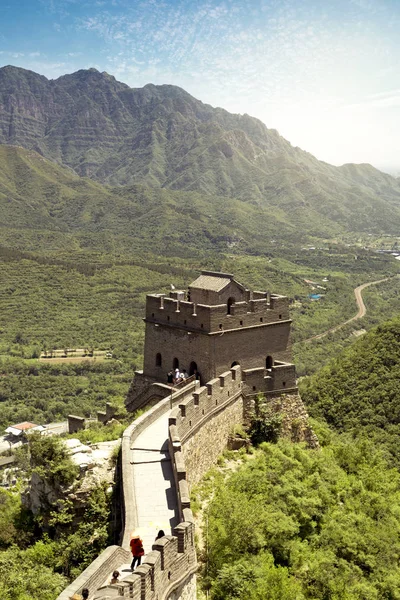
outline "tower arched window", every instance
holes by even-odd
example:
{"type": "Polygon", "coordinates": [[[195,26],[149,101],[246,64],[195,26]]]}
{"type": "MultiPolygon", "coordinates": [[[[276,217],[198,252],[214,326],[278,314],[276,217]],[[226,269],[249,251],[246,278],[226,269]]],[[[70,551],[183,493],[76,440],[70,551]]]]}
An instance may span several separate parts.
{"type": "Polygon", "coordinates": [[[178,369],[179,367],[179,362],[178,358],[175,357],[173,360],[173,369],[178,369]]]}
{"type": "Polygon", "coordinates": [[[272,356],[267,356],[266,359],[266,369],[270,369],[272,368],[274,363],[273,358],[272,356]]]}
{"type": "Polygon", "coordinates": [[[162,365],[162,358],[161,353],[157,353],[156,356],[156,365],[157,367],[161,367],[162,365]]]}

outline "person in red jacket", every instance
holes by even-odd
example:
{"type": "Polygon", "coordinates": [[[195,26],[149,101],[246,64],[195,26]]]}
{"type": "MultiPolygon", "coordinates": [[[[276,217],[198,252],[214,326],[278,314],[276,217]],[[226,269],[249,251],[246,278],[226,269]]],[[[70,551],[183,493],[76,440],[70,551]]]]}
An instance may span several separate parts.
{"type": "Polygon", "coordinates": [[[135,565],[138,566],[141,564],[141,559],[144,554],[143,543],[141,539],[138,535],[134,535],[130,542],[130,546],[133,558],[131,565],[131,569],[133,572],[135,565]]]}

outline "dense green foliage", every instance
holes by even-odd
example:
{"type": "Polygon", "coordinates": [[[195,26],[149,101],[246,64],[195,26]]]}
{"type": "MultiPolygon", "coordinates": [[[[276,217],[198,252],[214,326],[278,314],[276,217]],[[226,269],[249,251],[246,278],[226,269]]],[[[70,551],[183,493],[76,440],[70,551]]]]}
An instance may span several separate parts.
{"type": "Polygon", "coordinates": [[[324,417],[328,423],[340,431],[352,431],[355,435],[362,431],[376,441],[384,444],[399,465],[400,457],[400,319],[396,318],[379,326],[358,340],[334,360],[312,377],[303,381],[301,387],[302,396],[308,407],[311,414],[324,417]]]}
{"type": "Polygon", "coordinates": [[[43,436],[38,432],[33,432],[29,439],[29,453],[31,472],[36,474],[42,480],[46,482],[51,488],[62,488],[72,484],[77,479],[79,472],[78,466],[73,463],[64,444],[60,438],[56,436],[43,436]]]}
{"type": "Polygon", "coordinates": [[[6,551],[0,552],[0,593],[3,600],[53,600],[68,584],[67,578],[53,570],[52,565],[53,559],[51,553],[57,549],[43,542],[38,542],[28,550],[22,550],[15,546],[6,551]]]}
{"type": "Polygon", "coordinates": [[[28,361],[0,359],[0,371],[2,375],[0,382],[0,399],[2,407],[0,421],[0,427],[4,428],[10,424],[25,421],[44,423],[65,420],[68,414],[77,414],[87,417],[94,416],[97,410],[104,410],[106,401],[122,406],[132,378],[132,371],[128,365],[113,360],[95,363],[82,361],[75,364],[52,364],[48,362],[28,361]]]}
{"type": "Polygon", "coordinates": [[[260,400],[263,399],[264,403],[262,404],[256,401],[256,412],[250,422],[248,434],[251,440],[252,444],[256,446],[265,441],[270,442],[277,442],[281,434],[282,422],[282,415],[278,413],[269,410],[265,403],[265,399],[261,397],[260,400]]]}
{"type": "Polygon", "coordinates": [[[397,562],[400,552],[400,476],[397,470],[389,469],[382,454],[368,441],[335,437],[326,430],[320,430],[320,439],[326,441],[322,450],[311,451],[297,444],[281,441],[276,445],[265,443],[240,469],[225,480],[219,476],[207,513],[209,526],[203,533],[205,539],[203,585],[209,587],[213,600],[229,600],[235,598],[246,600],[317,599],[347,600],[400,599],[400,570],[397,562]]]}
{"type": "Polygon", "coordinates": [[[82,519],[71,501],[63,499],[62,490],[71,485],[79,485],[77,478],[78,470],[71,460],[58,436],[46,437],[34,434],[30,437],[29,446],[22,449],[18,458],[18,465],[25,468],[25,475],[35,474],[59,494],[59,500],[53,504],[43,502],[39,513],[34,516],[22,506],[18,489],[7,491],[0,489],[0,591],[4,600],[53,600],[66,586],[70,580],[75,578],[111,541],[110,517],[113,497],[108,488],[108,484],[100,484],[90,492],[85,507],[85,520],[82,519]]]}

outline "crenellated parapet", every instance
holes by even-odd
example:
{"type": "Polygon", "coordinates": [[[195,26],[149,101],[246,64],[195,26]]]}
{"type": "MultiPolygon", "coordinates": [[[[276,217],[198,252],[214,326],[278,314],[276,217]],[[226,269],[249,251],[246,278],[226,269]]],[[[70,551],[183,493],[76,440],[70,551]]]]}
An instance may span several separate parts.
{"type": "MultiPolygon", "coordinates": [[[[267,369],[256,369],[244,373],[238,364],[202,386],[196,381],[164,398],[133,422],[124,432],[121,447],[121,464],[123,492],[123,521],[124,531],[121,547],[114,546],[106,549],[57,600],[65,600],[84,587],[89,587],[93,599],[104,600],[108,598],[123,597],[139,600],[169,600],[180,597],[180,589],[185,586],[190,590],[191,598],[195,599],[195,586],[193,578],[197,568],[194,534],[194,521],[190,503],[190,487],[198,483],[226,448],[228,437],[235,425],[244,422],[246,412],[254,409],[254,400],[251,394],[245,394],[250,382],[259,376],[264,385],[271,378],[281,385],[283,376],[290,383],[290,375],[294,376],[293,365],[278,363],[267,369]],[[140,566],[120,583],[112,585],[101,585],[101,580],[122,562],[128,562],[130,554],[128,550],[131,534],[138,526],[133,467],[130,454],[137,438],[143,431],[168,411],[168,443],[178,500],[179,524],[173,529],[173,535],[168,535],[156,541],[140,566]]],[[[278,410],[281,403],[284,408],[289,407],[288,428],[293,418],[307,416],[299,397],[286,395],[283,401],[277,393],[271,400],[278,410]]],[[[312,437],[313,433],[304,426],[306,433],[312,437]]]]}
{"type": "Polygon", "coordinates": [[[197,570],[194,536],[194,522],[182,522],[175,528],[173,536],[165,536],[152,545],[152,551],[147,554],[143,563],[130,575],[118,584],[106,585],[97,590],[93,598],[100,600],[105,600],[109,597],[120,597],[131,598],[135,600],[162,600],[167,598],[175,588],[197,570]]]}
{"type": "Polygon", "coordinates": [[[249,327],[261,327],[272,323],[290,320],[289,311],[289,303],[287,297],[258,292],[252,292],[258,297],[236,302],[230,306],[228,315],[226,304],[208,305],[199,304],[163,295],[148,295],[146,301],[146,322],[169,327],[177,327],[189,330],[193,330],[207,334],[213,333],[218,334],[223,330],[239,329],[249,327]]]}
{"type": "Polygon", "coordinates": [[[154,543],[151,552],[147,553],[141,566],[119,584],[109,585],[102,585],[108,574],[125,562],[130,562],[129,544],[132,532],[138,527],[136,499],[133,468],[131,460],[131,448],[140,434],[155,421],[180,402],[197,387],[195,383],[187,389],[175,391],[172,395],[158,403],[134,421],[124,432],[121,446],[122,498],[123,535],[121,545],[109,547],[69,586],[59,596],[57,600],[67,600],[75,593],[81,593],[82,588],[89,587],[90,597],[103,600],[120,596],[141,600],[167,600],[174,589],[179,589],[197,569],[197,565],[194,536],[194,526],[192,513],[190,509],[184,511],[181,516],[181,522],[174,528],[173,535],[164,537],[154,543]]]}
{"type": "Polygon", "coordinates": [[[261,393],[267,396],[275,396],[284,393],[296,393],[297,389],[295,365],[291,363],[286,363],[278,361],[268,368],[262,367],[247,370],[243,370],[243,390],[246,395],[252,395],[261,393]]]}
{"type": "Polygon", "coordinates": [[[189,490],[190,486],[198,482],[217,460],[220,455],[226,447],[228,437],[235,424],[242,423],[243,419],[243,402],[241,370],[240,366],[236,366],[212,380],[189,395],[175,408],[171,412],[169,420],[169,432],[170,454],[173,459],[181,513],[190,508],[190,497],[189,490]]]}

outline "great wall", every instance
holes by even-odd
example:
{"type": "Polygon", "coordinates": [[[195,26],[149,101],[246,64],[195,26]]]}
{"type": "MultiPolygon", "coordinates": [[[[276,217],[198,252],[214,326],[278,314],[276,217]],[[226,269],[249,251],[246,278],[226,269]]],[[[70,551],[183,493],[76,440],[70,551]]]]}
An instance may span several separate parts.
{"type": "MultiPolygon", "coordinates": [[[[260,391],[273,410],[283,412],[283,432],[290,434],[292,423],[296,422],[296,438],[305,440],[314,447],[318,443],[307,421],[307,414],[296,389],[294,365],[272,358],[272,353],[288,356],[288,325],[287,298],[279,297],[278,313],[267,293],[248,291],[234,281],[231,275],[204,272],[199,279],[207,294],[207,306],[192,302],[189,311],[204,315],[199,323],[196,318],[190,324],[178,314],[172,321],[172,313],[181,311],[182,299],[178,297],[167,299],[157,297],[158,310],[172,306],[167,312],[156,316],[154,296],[148,296],[146,316],[145,369],[136,376],[126,404],[133,410],[147,401],[153,406],[129,426],[123,434],[121,449],[122,525],[121,546],[110,546],[69,586],[58,596],[58,600],[67,600],[87,586],[91,598],[99,600],[123,597],[139,600],[195,600],[197,563],[195,544],[195,526],[190,504],[190,488],[201,480],[226,447],[229,435],[235,425],[245,423],[254,410],[254,398],[260,391]],[[145,519],[146,505],[151,501],[164,503],[172,534],[153,542],[148,535],[145,547],[151,547],[140,566],[131,574],[129,567],[130,560],[129,543],[133,531],[140,529],[145,519]],[[215,330],[221,335],[220,325],[223,311],[228,318],[223,322],[224,332],[231,331],[236,341],[238,326],[248,328],[242,345],[229,347],[225,340],[219,347],[219,356],[207,354],[215,330]],[[167,368],[188,359],[199,378],[190,380],[180,389],[165,384],[167,368]],[[144,463],[160,463],[168,489],[157,490],[157,478],[146,482],[150,492],[140,485],[144,463]],[[176,346],[176,340],[187,339],[187,333],[195,334],[194,327],[199,335],[208,337],[188,351],[188,347],[176,346]],[[213,374],[216,364],[235,363],[202,385],[200,373],[213,374]],[[245,297],[238,316],[230,299],[235,286],[245,297]],[[254,317],[253,303],[263,299],[263,316],[270,309],[269,318],[254,317]],[[114,569],[120,569],[124,576],[120,583],[110,585],[107,580],[114,569]],[[145,453],[156,452],[161,458],[154,460],[140,460],[145,453]],[[218,316],[213,323],[205,308],[218,316]],[[244,323],[244,308],[248,309],[248,323],[244,323]],[[217,286],[221,286],[214,299],[210,297],[217,286]],[[253,349],[249,339],[260,342],[253,349]],[[151,440],[149,447],[145,446],[146,436],[151,440]]],[[[205,299],[193,283],[189,288],[190,298],[205,299]]]]}

